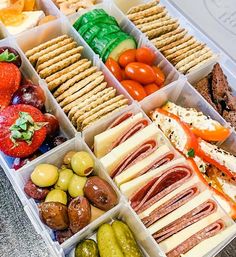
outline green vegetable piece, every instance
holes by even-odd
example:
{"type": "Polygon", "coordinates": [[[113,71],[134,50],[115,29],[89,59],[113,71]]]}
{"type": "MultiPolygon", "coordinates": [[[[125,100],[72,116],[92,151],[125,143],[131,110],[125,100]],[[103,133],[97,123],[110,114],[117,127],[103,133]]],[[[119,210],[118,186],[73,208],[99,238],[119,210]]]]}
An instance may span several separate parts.
{"type": "Polygon", "coordinates": [[[124,223],[120,221],[117,220],[112,223],[112,228],[116,237],[118,243],[121,248],[123,253],[125,257],[141,257],[143,256],[140,250],[138,245],[135,240],[131,231],[128,226],[124,223]]]}
{"type": "Polygon", "coordinates": [[[108,256],[117,257],[124,257],[124,256],[119,245],[117,241],[113,230],[110,224],[104,224],[99,227],[97,234],[98,250],[99,248],[100,257],[110,257],[108,256]]]}
{"type": "Polygon", "coordinates": [[[187,156],[193,158],[195,156],[195,152],[194,149],[190,148],[192,149],[189,149],[188,153],[187,151],[187,156]]]}
{"type": "Polygon", "coordinates": [[[88,239],[85,240],[77,244],[75,251],[75,257],[99,257],[99,254],[97,244],[94,240],[88,239]]]}

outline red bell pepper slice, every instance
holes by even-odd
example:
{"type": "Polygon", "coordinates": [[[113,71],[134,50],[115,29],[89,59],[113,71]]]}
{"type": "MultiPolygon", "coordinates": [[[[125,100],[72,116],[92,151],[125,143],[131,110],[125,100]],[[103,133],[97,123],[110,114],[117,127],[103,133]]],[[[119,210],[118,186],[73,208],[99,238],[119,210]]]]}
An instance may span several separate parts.
{"type": "Polygon", "coordinates": [[[166,122],[170,122],[173,121],[177,122],[180,127],[186,138],[186,143],[184,147],[184,149],[181,149],[177,146],[172,138],[174,135],[171,133],[164,133],[166,132],[162,130],[162,128],[161,124],[156,123],[160,128],[163,132],[174,145],[176,149],[188,157],[194,157],[198,149],[198,142],[196,137],[193,133],[188,125],[182,121],[181,120],[179,117],[163,109],[159,108],[158,108],[152,113],[152,117],[154,121],[155,119],[156,114],[160,114],[165,116],[166,118],[167,116],[166,122]]]}
{"type": "MultiPolygon", "coordinates": [[[[233,172],[228,168],[224,165],[222,164],[218,161],[214,159],[212,155],[205,151],[201,148],[201,142],[203,142],[207,144],[210,144],[206,142],[205,142],[200,138],[198,138],[198,142],[199,148],[197,152],[197,155],[202,158],[205,162],[209,163],[215,166],[224,173],[230,178],[235,180],[236,178],[236,174],[233,172]]],[[[236,161],[236,158],[235,159],[236,161]]]]}
{"type": "Polygon", "coordinates": [[[224,192],[220,191],[208,184],[208,183],[201,172],[193,159],[188,158],[187,160],[190,165],[202,183],[203,182],[206,186],[208,188],[212,191],[214,195],[219,201],[220,203],[221,201],[223,206],[227,205],[228,211],[226,210],[231,218],[236,219],[236,203],[224,192]]]}

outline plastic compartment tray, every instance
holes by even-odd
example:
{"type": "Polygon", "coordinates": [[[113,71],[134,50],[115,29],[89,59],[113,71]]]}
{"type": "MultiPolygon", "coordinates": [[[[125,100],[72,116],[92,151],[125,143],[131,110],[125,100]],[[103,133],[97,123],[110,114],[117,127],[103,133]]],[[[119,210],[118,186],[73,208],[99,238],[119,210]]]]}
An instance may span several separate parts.
{"type": "MultiPolygon", "coordinates": [[[[48,14],[56,15],[58,19],[49,23],[34,28],[24,33],[14,36],[10,35],[3,25],[0,23],[0,38],[7,38],[0,41],[0,46],[7,45],[11,46],[17,49],[21,55],[23,63],[22,70],[25,75],[43,88],[47,98],[47,108],[59,117],[63,133],[70,138],[76,135],[76,137],[56,148],[39,157],[23,168],[18,173],[10,169],[3,155],[0,155],[0,162],[13,186],[24,206],[26,212],[37,231],[45,241],[51,252],[51,256],[63,256],[69,252],[78,241],[92,234],[100,224],[111,219],[109,215],[114,219],[117,215],[128,223],[135,234],[139,243],[148,256],[165,256],[153,239],[147,232],[144,226],[140,221],[137,216],[129,206],[124,197],[120,195],[120,204],[93,222],[85,229],[79,232],[60,246],[58,243],[54,242],[50,236],[51,232],[39,221],[37,206],[33,200],[27,198],[22,189],[27,178],[37,164],[45,162],[60,163],[60,157],[67,151],[71,149],[85,149],[90,152],[89,149],[71,124],[66,116],[50,93],[44,80],[40,79],[35,71],[24,55],[26,50],[61,34],[66,33],[73,37],[79,44],[84,46],[84,56],[93,61],[94,65],[104,72],[107,82],[118,90],[118,92],[125,94],[130,101],[130,105],[116,115],[131,109],[135,112],[141,111],[140,106],[146,112],[155,107],[163,103],[166,99],[170,99],[175,102],[188,106],[195,107],[214,118],[225,125],[226,123],[222,117],[197,93],[187,81],[193,82],[201,78],[210,71],[214,63],[208,63],[192,74],[186,77],[180,74],[148,40],[125,16],[111,1],[105,0],[104,3],[96,6],[93,8],[103,8],[111,15],[115,16],[123,29],[127,32],[131,34],[137,39],[139,46],[144,45],[154,49],[159,58],[157,64],[163,68],[166,74],[169,73],[167,86],[145,99],[140,103],[136,103],[121,86],[100,60],[70,24],[84,11],[67,17],[62,14],[50,0],[42,0],[37,2],[45,11],[48,14]]],[[[236,65],[232,62],[230,58],[221,52],[219,48],[193,25],[175,8],[167,1],[161,0],[161,3],[165,5],[172,16],[179,19],[182,26],[186,28],[200,40],[207,43],[210,48],[216,53],[218,53],[218,57],[215,61],[219,61],[225,72],[232,87],[236,90],[236,78],[233,72],[236,70],[236,65]]],[[[85,131],[83,136],[88,144],[91,144],[91,136],[95,132],[102,131],[114,116],[97,122],[95,126],[85,131]]],[[[231,135],[221,146],[235,153],[236,136],[233,130],[231,135]]],[[[96,161],[99,175],[107,180],[115,187],[114,183],[110,179],[98,161],[96,161]]],[[[225,246],[233,237],[220,244],[209,256],[213,256],[225,246]]],[[[162,140],[166,141],[165,136],[162,140]]]]}

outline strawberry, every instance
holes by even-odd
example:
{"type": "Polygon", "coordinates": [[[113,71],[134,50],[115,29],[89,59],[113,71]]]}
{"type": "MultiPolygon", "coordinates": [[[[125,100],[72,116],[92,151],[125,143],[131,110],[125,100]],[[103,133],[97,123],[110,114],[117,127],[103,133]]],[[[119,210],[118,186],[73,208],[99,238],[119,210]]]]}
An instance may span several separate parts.
{"type": "Polygon", "coordinates": [[[46,137],[46,131],[47,133],[45,118],[41,111],[34,107],[29,105],[20,104],[6,107],[3,111],[0,112],[0,150],[7,155],[21,158],[26,157],[34,153],[42,144],[46,137]]]}
{"type": "Polygon", "coordinates": [[[21,73],[17,66],[15,64],[11,63],[4,62],[0,62],[0,110],[4,109],[4,108],[10,104],[11,99],[12,95],[16,92],[20,85],[21,79],[21,73]]]}

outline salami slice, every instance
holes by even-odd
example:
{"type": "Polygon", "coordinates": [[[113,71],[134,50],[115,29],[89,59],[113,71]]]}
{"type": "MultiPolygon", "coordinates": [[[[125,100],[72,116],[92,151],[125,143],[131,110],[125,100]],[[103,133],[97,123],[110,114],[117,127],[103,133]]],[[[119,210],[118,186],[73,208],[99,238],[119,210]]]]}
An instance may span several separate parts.
{"type": "Polygon", "coordinates": [[[203,203],[200,205],[176,220],[166,226],[160,230],[153,234],[154,239],[159,243],[187,227],[199,221],[208,216],[217,210],[217,205],[214,201],[210,200],[207,200],[207,201],[203,203]]]}
{"type": "Polygon", "coordinates": [[[197,186],[198,185],[195,185],[191,187],[182,191],[168,201],[161,205],[150,213],[149,216],[146,217],[142,219],[142,221],[146,227],[149,227],[150,226],[158,220],[165,216],[166,215],[177,209],[192,199],[197,195],[198,195],[200,191],[197,186]]]}
{"type": "Polygon", "coordinates": [[[131,117],[135,116],[132,114],[134,113],[129,112],[127,113],[125,113],[117,118],[117,119],[113,121],[107,129],[107,130],[113,128],[117,126],[123,122],[131,117]]]}
{"type": "Polygon", "coordinates": [[[133,124],[133,126],[126,131],[126,130],[113,142],[112,143],[109,149],[109,152],[116,147],[124,142],[129,138],[135,134],[136,133],[140,131],[148,125],[148,121],[146,119],[142,119],[133,124]]]}
{"type": "Polygon", "coordinates": [[[189,251],[197,245],[203,241],[218,234],[219,233],[225,228],[225,225],[223,220],[220,219],[209,225],[192,236],[176,247],[167,253],[166,252],[167,257],[180,257],[182,253],[183,254],[187,253],[189,251]]]}
{"type": "Polygon", "coordinates": [[[182,184],[188,180],[192,176],[192,172],[190,168],[182,166],[178,166],[173,168],[172,168],[155,177],[147,183],[131,197],[131,205],[134,210],[138,213],[142,212],[147,209],[155,203],[171,192],[177,188],[182,184]]]}
{"type": "Polygon", "coordinates": [[[157,147],[157,143],[155,140],[151,140],[144,143],[137,149],[136,149],[128,155],[116,169],[111,172],[111,177],[113,178],[118,175],[124,170],[134,164],[135,161],[141,160],[143,159],[154,151],[157,147]]]}

